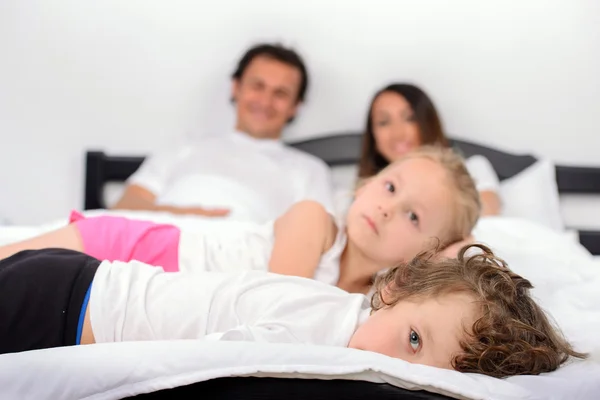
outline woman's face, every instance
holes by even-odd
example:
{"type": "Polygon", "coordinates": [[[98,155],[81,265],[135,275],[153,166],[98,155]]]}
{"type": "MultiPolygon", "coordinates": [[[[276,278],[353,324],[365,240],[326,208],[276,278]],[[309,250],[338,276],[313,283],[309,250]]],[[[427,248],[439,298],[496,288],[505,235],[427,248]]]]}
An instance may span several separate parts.
{"type": "Polygon", "coordinates": [[[410,105],[403,96],[391,91],[381,93],[375,100],[372,107],[371,120],[376,148],[379,152],[388,162],[392,162],[398,159],[410,151],[418,147],[422,144],[421,135],[418,124],[414,121],[414,113],[410,105]]]}

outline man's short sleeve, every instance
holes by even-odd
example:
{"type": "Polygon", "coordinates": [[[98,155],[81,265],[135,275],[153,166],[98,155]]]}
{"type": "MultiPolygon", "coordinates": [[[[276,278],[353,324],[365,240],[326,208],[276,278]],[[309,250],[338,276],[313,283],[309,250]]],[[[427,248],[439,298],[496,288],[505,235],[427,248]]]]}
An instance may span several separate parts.
{"type": "Polygon", "coordinates": [[[304,185],[301,186],[297,195],[297,201],[308,200],[313,200],[318,202],[323,205],[326,210],[332,215],[336,215],[336,211],[334,206],[333,183],[333,179],[331,170],[325,163],[320,160],[310,160],[314,162],[306,164],[306,175],[304,185]]]}
{"type": "Polygon", "coordinates": [[[476,155],[467,159],[465,164],[470,174],[475,182],[478,192],[487,191],[499,192],[499,179],[492,165],[488,159],[480,155],[476,155]]]}
{"type": "Polygon", "coordinates": [[[186,148],[177,148],[155,153],[146,158],[140,167],[127,180],[127,184],[134,184],[145,188],[157,196],[163,191],[176,164],[185,156],[186,148]]]}

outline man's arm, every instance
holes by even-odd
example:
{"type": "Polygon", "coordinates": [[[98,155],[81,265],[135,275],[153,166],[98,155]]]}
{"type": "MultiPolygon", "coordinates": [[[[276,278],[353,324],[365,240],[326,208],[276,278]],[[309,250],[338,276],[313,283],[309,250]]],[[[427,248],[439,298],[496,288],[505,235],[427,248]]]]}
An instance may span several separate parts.
{"type": "Polygon", "coordinates": [[[160,205],[156,204],[157,193],[161,193],[168,184],[168,181],[172,178],[171,174],[175,167],[183,160],[190,156],[193,151],[192,147],[185,146],[157,153],[147,158],[133,175],[129,177],[125,191],[122,196],[112,208],[115,210],[134,210],[159,211],[168,212],[176,214],[192,214],[211,217],[226,216],[230,211],[226,209],[207,209],[200,207],[182,207],[167,205],[160,205]]]}
{"type": "Polygon", "coordinates": [[[322,205],[329,214],[334,215],[338,214],[334,204],[334,193],[332,172],[328,165],[320,160],[316,160],[314,164],[307,164],[308,173],[305,178],[306,180],[301,190],[296,196],[297,201],[312,200],[317,202],[322,205]]]}
{"type": "Polygon", "coordinates": [[[156,211],[169,212],[175,214],[192,214],[212,217],[225,216],[229,213],[229,209],[207,209],[200,207],[181,207],[166,205],[156,205],[156,195],[147,189],[137,184],[131,184],[126,187],[124,194],[112,208],[115,210],[139,210],[156,211]]]}

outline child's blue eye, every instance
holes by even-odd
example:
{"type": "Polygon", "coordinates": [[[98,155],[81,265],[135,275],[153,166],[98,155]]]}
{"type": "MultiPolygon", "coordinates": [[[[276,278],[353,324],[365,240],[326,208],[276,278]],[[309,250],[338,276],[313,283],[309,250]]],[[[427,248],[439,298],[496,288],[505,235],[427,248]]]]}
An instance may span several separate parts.
{"type": "Polygon", "coordinates": [[[410,331],[409,340],[410,344],[414,351],[416,352],[420,346],[420,338],[418,334],[413,330],[410,331]]]}
{"type": "Polygon", "coordinates": [[[394,193],[395,191],[395,186],[390,182],[386,182],[385,186],[387,191],[388,190],[390,193],[394,193]]]}

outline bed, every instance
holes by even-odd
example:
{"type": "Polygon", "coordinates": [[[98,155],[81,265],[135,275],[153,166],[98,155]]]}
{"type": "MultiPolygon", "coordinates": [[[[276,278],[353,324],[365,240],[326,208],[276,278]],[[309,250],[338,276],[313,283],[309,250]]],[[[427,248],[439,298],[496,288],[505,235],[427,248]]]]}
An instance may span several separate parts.
{"type": "MultiPolygon", "coordinates": [[[[600,265],[594,264],[592,254],[600,255],[600,231],[575,230],[575,240],[535,222],[508,217],[486,220],[478,227],[476,236],[484,238],[506,257],[514,270],[532,280],[536,286],[535,295],[546,309],[551,310],[571,342],[593,355],[590,360],[573,362],[553,373],[540,376],[513,377],[503,380],[416,365],[374,354],[346,349],[309,346],[224,342],[203,342],[189,341],[114,343],[91,346],[54,349],[0,356],[0,398],[161,399],[182,396],[205,396],[212,399],[365,399],[369,398],[406,400],[475,399],[553,399],[562,400],[595,398],[600,391],[600,341],[595,333],[600,331],[600,273],[600,265]]],[[[89,150],[86,155],[85,197],[84,208],[89,212],[105,209],[107,184],[121,183],[137,169],[143,160],[143,156],[117,156],[89,150]]],[[[292,143],[294,147],[320,157],[335,170],[356,164],[361,138],[357,133],[345,133],[292,143]]],[[[511,154],[466,141],[453,140],[452,144],[467,157],[478,153],[489,159],[502,182],[508,182],[530,170],[539,160],[532,156],[511,154]]],[[[555,166],[552,171],[558,193],[600,193],[600,168],[555,166]]]]}
{"type": "MultiPolygon", "coordinates": [[[[144,156],[120,156],[110,155],[100,151],[88,151],[85,157],[85,179],[84,210],[106,209],[105,189],[108,183],[124,182],[143,162],[144,156]]],[[[311,139],[289,143],[291,146],[321,158],[335,171],[350,166],[356,165],[360,152],[362,136],[357,132],[324,135],[311,139]]],[[[490,161],[501,182],[505,182],[520,175],[539,161],[534,156],[523,154],[513,154],[468,141],[452,139],[450,144],[466,157],[482,155],[490,161]]],[[[554,167],[553,176],[558,194],[600,194],[600,167],[580,167],[559,165],[554,167]]],[[[579,241],[593,254],[600,255],[600,231],[575,229],[579,241]]],[[[552,194],[543,193],[540,200],[546,203],[552,194]]],[[[559,210],[550,210],[549,214],[559,214],[559,210]]],[[[349,169],[350,177],[354,177],[353,169],[349,169]]]]}

